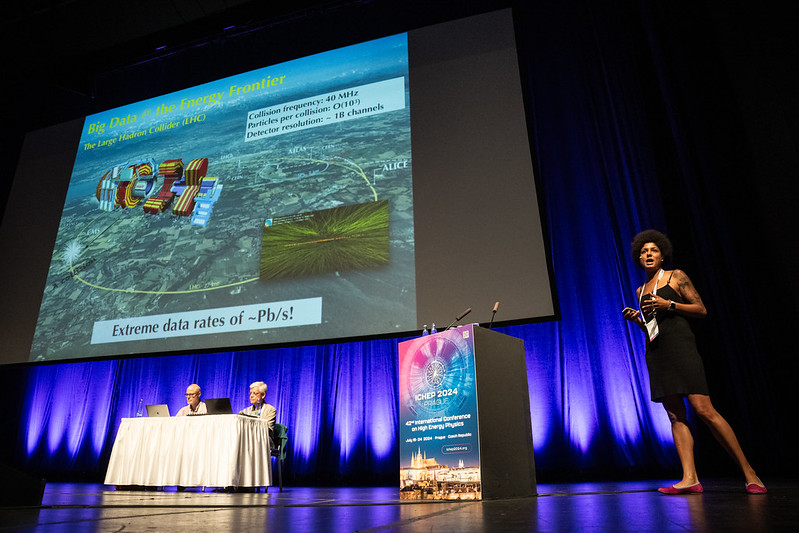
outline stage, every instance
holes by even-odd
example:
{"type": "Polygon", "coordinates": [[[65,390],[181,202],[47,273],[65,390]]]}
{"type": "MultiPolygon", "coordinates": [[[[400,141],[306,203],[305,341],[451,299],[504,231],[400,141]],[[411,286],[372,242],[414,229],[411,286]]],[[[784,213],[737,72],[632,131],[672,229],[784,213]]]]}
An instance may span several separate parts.
{"type": "Polygon", "coordinates": [[[685,496],[660,495],[655,488],[675,482],[660,480],[559,484],[538,484],[538,497],[464,502],[401,501],[396,487],[285,487],[281,494],[276,487],[270,487],[266,493],[222,493],[192,489],[180,493],[173,487],[155,491],[114,490],[113,486],[83,483],[47,483],[41,507],[0,508],[0,531],[131,531],[162,530],[203,532],[271,530],[313,532],[400,531],[473,532],[500,531],[790,531],[799,523],[799,481],[770,482],[767,495],[747,495],[739,479],[713,479],[704,481],[705,494],[685,496]]]}

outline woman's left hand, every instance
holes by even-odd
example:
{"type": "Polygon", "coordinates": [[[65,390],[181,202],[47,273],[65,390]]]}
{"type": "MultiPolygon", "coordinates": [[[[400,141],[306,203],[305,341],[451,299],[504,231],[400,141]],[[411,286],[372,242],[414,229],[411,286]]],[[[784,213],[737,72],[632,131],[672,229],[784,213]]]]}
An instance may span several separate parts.
{"type": "Polygon", "coordinates": [[[642,309],[648,314],[662,310],[668,309],[669,305],[669,301],[655,294],[650,293],[646,299],[642,303],[642,309]]]}

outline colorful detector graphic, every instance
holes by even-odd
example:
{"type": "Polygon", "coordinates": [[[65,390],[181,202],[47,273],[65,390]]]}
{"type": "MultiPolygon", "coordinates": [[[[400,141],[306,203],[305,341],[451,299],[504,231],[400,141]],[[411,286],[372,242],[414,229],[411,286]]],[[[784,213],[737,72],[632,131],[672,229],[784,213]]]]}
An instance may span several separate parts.
{"type": "Polygon", "coordinates": [[[96,190],[96,196],[101,210],[108,211],[137,208],[141,203],[144,214],[159,215],[170,208],[174,216],[191,217],[191,223],[205,227],[212,211],[214,203],[218,200],[222,190],[222,186],[217,177],[208,176],[208,158],[201,158],[190,161],[185,167],[182,159],[172,159],[164,161],[158,166],[151,158],[128,162],[110,169],[99,181],[96,190]]]}

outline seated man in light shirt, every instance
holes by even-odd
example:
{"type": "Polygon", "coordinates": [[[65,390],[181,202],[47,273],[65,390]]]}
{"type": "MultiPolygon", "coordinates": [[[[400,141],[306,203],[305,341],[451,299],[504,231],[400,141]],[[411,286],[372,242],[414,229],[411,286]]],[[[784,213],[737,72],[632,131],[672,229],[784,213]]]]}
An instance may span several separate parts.
{"type": "Polygon", "coordinates": [[[267,386],[263,381],[258,381],[250,384],[250,393],[249,397],[251,406],[240,411],[238,414],[256,417],[266,420],[268,424],[269,434],[273,444],[272,434],[273,434],[276,417],[276,408],[264,401],[265,395],[267,390],[267,386]]]}
{"type": "Polygon", "coordinates": [[[204,402],[200,401],[201,391],[200,387],[196,384],[191,384],[186,391],[186,395],[187,405],[181,408],[175,416],[178,417],[184,416],[201,415],[207,414],[207,409],[204,402]]]}

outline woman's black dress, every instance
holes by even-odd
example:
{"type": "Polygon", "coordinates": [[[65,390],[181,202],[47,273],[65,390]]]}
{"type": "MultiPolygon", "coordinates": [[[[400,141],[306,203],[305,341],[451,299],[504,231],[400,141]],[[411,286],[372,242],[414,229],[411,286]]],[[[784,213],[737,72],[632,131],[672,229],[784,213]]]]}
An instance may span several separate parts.
{"type": "MultiPolygon", "coordinates": [[[[659,334],[651,343],[647,336],[646,359],[649,377],[652,401],[659,402],[665,397],[670,395],[709,394],[703,363],[697,349],[694,335],[686,318],[674,312],[660,311],[657,315],[659,334]]],[[[684,303],[678,293],[668,284],[656,291],[659,297],[679,303],[684,303]]]]}

